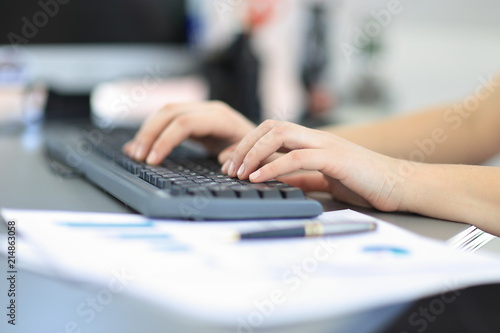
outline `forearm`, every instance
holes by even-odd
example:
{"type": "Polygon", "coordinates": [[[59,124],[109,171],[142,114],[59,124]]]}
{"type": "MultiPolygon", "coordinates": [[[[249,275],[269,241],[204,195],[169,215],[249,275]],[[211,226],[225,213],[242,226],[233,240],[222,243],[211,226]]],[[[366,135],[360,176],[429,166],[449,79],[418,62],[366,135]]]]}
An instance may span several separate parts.
{"type": "Polygon", "coordinates": [[[423,111],[382,120],[374,123],[364,125],[329,127],[322,129],[338,135],[365,147],[386,155],[415,161],[433,163],[452,163],[479,164],[500,151],[500,90],[497,82],[492,81],[492,86],[482,88],[481,92],[484,99],[475,95],[471,95],[456,103],[423,111]]]}
{"type": "Polygon", "coordinates": [[[438,132],[437,128],[443,128],[443,115],[447,107],[439,107],[433,109],[389,118],[367,124],[327,127],[322,129],[340,136],[350,141],[382,154],[399,158],[409,159],[412,152],[414,158],[418,154],[417,150],[422,150],[419,145],[427,151],[425,162],[431,162],[440,161],[435,150],[442,147],[433,148],[428,142],[427,138],[431,138],[432,141],[440,141],[440,146],[443,142],[442,134],[438,132]],[[433,131],[435,139],[432,139],[433,131]]]}
{"type": "Polygon", "coordinates": [[[408,211],[432,217],[472,224],[493,234],[500,235],[500,168],[480,166],[433,164],[412,163],[411,167],[408,162],[402,161],[406,167],[401,166],[402,173],[395,178],[400,186],[404,188],[401,210],[408,211]]]}

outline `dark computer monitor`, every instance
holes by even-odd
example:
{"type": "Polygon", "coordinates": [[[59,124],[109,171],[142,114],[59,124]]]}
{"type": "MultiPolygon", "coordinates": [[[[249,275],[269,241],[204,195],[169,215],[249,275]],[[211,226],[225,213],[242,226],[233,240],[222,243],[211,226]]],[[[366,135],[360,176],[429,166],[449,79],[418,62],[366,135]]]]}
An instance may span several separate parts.
{"type": "Polygon", "coordinates": [[[33,80],[46,82],[53,91],[65,93],[86,93],[99,82],[125,77],[140,77],[149,73],[152,68],[163,75],[169,75],[188,70],[192,66],[187,49],[188,35],[186,13],[186,0],[0,0],[0,46],[15,45],[20,54],[29,65],[29,73],[33,80]]]}

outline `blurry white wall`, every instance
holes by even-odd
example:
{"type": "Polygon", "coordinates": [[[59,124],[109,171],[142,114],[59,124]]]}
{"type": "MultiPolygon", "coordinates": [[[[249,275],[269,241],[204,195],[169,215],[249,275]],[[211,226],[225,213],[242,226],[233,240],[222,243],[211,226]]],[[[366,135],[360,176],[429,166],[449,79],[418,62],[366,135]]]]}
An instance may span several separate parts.
{"type": "Polygon", "coordinates": [[[481,84],[479,80],[500,72],[500,1],[496,0],[362,0],[337,0],[338,8],[336,15],[338,31],[336,35],[337,41],[334,51],[336,63],[334,71],[336,85],[340,92],[350,89],[351,76],[356,74],[356,63],[347,60],[338,43],[353,43],[355,27],[363,30],[366,18],[374,17],[371,11],[387,10],[389,6],[399,3],[396,12],[380,32],[383,45],[383,55],[382,70],[391,99],[390,109],[394,112],[409,112],[428,106],[458,101],[473,92],[474,88],[481,84]]]}

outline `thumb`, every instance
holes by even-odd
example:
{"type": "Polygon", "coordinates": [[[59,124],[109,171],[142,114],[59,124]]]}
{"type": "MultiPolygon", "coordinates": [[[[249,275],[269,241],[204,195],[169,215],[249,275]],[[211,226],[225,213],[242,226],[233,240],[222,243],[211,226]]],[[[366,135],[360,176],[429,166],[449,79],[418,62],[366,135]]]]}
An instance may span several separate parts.
{"type": "Polygon", "coordinates": [[[282,181],[290,185],[295,186],[301,188],[305,192],[316,191],[325,192],[329,192],[329,183],[323,174],[318,172],[302,171],[284,176],[278,177],[278,180],[282,181]]]}

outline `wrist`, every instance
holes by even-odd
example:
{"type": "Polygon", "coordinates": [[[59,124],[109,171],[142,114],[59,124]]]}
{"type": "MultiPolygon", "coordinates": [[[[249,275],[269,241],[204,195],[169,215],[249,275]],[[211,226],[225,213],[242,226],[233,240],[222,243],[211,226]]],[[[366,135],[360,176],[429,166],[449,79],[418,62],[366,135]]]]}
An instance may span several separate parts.
{"type": "Polygon", "coordinates": [[[426,170],[427,164],[401,159],[395,159],[396,163],[395,162],[396,167],[395,172],[393,175],[395,186],[394,192],[399,194],[400,199],[397,211],[419,213],[422,199],[422,195],[430,189],[426,188],[425,179],[428,178],[428,174],[426,170]]]}

